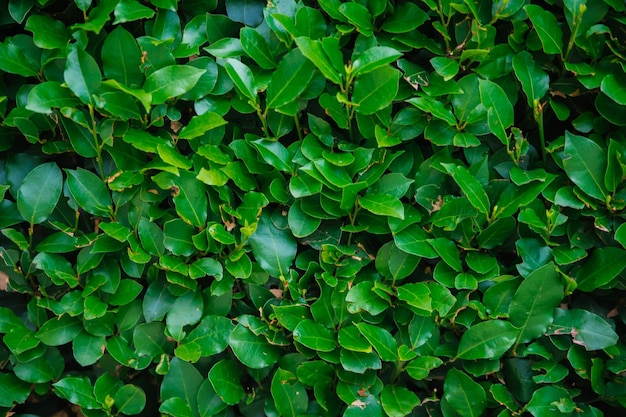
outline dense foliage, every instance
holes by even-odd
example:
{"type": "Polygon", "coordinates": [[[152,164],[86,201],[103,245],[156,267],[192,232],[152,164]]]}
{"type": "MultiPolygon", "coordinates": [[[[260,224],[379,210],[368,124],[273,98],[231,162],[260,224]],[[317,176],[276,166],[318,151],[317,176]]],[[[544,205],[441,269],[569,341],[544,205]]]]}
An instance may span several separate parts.
{"type": "Polygon", "coordinates": [[[1,6],[0,81],[0,412],[46,417],[59,410],[89,417],[134,415],[209,416],[491,416],[621,415],[626,404],[626,348],[624,335],[626,109],[626,6],[622,0],[464,0],[300,0],[212,0],[10,0],[1,6]]]}

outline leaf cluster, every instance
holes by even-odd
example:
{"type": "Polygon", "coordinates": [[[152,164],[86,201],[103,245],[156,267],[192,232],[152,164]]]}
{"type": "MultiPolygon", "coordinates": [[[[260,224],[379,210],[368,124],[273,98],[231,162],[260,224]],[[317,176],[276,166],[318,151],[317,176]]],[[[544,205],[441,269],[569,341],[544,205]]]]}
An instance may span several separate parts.
{"type": "Polygon", "coordinates": [[[279,0],[8,0],[0,8],[0,412],[15,415],[50,415],[57,411],[95,417],[135,415],[189,417],[228,416],[496,416],[611,415],[626,407],[626,362],[624,292],[626,273],[626,119],[626,7],[621,0],[497,1],[279,0]]]}

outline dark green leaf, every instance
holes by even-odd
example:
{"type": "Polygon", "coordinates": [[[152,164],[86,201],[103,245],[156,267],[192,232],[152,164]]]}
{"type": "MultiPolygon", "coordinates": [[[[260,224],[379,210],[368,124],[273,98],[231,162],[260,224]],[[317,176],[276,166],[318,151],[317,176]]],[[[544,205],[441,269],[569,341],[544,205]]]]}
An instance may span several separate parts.
{"type": "Polygon", "coordinates": [[[229,336],[229,344],[235,355],[244,365],[254,369],[259,369],[271,366],[278,361],[280,355],[280,351],[276,346],[272,345],[262,336],[258,336],[251,332],[248,328],[238,324],[229,336]]]}
{"type": "Polygon", "coordinates": [[[590,139],[570,133],[566,130],[563,166],[569,178],[573,182],[588,195],[604,202],[607,193],[603,178],[606,170],[607,160],[606,152],[597,144],[590,139]]]}
{"type": "Polygon", "coordinates": [[[410,414],[414,408],[420,404],[420,399],[415,393],[407,388],[400,386],[386,385],[381,392],[381,401],[383,409],[388,416],[393,417],[403,417],[410,414]]]}
{"type": "Polygon", "coordinates": [[[331,331],[322,325],[312,320],[303,320],[297,325],[293,331],[294,340],[309,348],[324,352],[329,352],[335,349],[336,345],[336,342],[331,331]]]}
{"type": "Polygon", "coordinates": [[[489,321],[478,323],[469,328],[462,336],[458,348],[457,357],[467,359],[477,359],[500,358],[514,344],[519,335],[520,331],[508,322],[500,320],[489,320],[489,321]]]}
{"type": "Polygon", "coordinates": [[[296,254],[296,241],[288,230],[281,230],[276,227],[268,213],[264,212],[260,218],[254,233],[249,239],[253,254],[262,268],[272,276],[282,278],[287,277],[296,254]]]}
{"type": "Polygon", "coordinates": [[[553,14],[536,5],[528,5],[524,7],[524,9],[528,15],[541,41],[544,51],[548,54],[562,54],[563,41],[562,39],[563,35],[556,18],[553,14]]]}
{"type": "Polygon", "coordinates": [[[471,379],[468,375],[453,367],[447,374],[444,383],[444,397],[448,404],[462,417],[476,417],[481,416],[487,405],[485,392],[481,385],[471,379]]]}
{"type": "Polygon", "coordinates": [[[313,75],[314,66],[308,59],[303,56],[298,48],[282,58],[277,69],[273,72],[268,85],[266,106],[269,108],[277,108],[285,105],[296,99],[306,88],[313,75]]]}
{"type": "Polygon", "coordinates": [[[550,263],[533,271],[524,279],[512,298],[509,313],[509,317],[512,324],[521,330],[517,339],[522,343],[528,342],[542,335],[546,330],[553,320],[554,308],[562,299],[564,295],[563,285],[554,264],[550,263]]]}
{"type": "Polygon", "coordinates": [[[305,413],[308,407],[308,399],[304,386],[298,381],[293,373],[280,368],[274,373],[271,384],[271,391],[275,407],[282,417],[296,417],[305,413]]]}
{"type": "Polygon", "coordinates": [[[60,397],[65,399],[86,409],[98,409],[99,405],[96,400],[93,394],[93,389],[91,383],[87,377],[74,377],[68,376],[53,384],[55,391],[60,397]]]}
{"type": "Polygon", "coordinates": [[[388,66],[383,66],[365,74],[358,78],[354,85],[354,89],[352,97],[352,101],[357,104],[356,110],[360,113],[366,115],[372,114],[390,105],[398,92],[398,81],[400,77],[400,72],[388,66]]]}
{"type": "Polygon", "coordinates": [[[45,163],[30,171],[23,181],[19,188],[17,198],[17,206],[22,217],[32,225],[41,223],[48,218],[55,208],[60,197],[63,179],[61,171],[55,163],[45,163]]]}
{"type": "Polygon", "coordinates": [[[626,251],[613,247],[596,248],[591,255],[580,269],[576,271],[575,277],[577,284],[577,289],[588,292],[592,291],[609,283],[619,275],[626,267],[626,251]]]}
{"type": "Polygon", "coordinates": [[[92,214],[99,216],[107,216],[111,214],[112,210],[112,205],[111,194],[102,180],[96,174],[79,167],[75,170],[66,169],[67,179],[67,185],[72,196],[82,209],[92,214]]]}
{"type": "Polygon", "coordinates": [[[240,381],[240,369],[236,362],[226,359],[220,361],[214,365],[209,372],[208,377],[216,393],[226,404],[233,405],[237,404],[244,398],[245,393],[240,381]]]}

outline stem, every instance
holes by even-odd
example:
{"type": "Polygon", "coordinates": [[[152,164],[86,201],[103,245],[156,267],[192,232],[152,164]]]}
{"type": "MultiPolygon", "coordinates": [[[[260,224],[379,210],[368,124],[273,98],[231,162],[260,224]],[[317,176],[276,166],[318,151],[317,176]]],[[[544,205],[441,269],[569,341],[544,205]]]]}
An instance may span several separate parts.
{"type": "Polygon", "coordinates": [[[297,113],[294,117],[295,125],[299,140],[301,141],[303,140],[303,136],[302,131],[297,113]]]}
{"type": "Polygon", "coordinates": [[[100,176],[103,180],[105,178],[102,159],[102,148],[98,141],[97,125],[97,121],[95,117],[93,105],[89,104],[88,105],[89,112],[92,124],[91,128],[89,129],[93,137],[97,155],[96,154],[96,159],[100,176]]]}
{"type": "Polygon", "coordinates": [[[269,133],[267,122],[267,110],[263,113],[262,114],[261,109],[262,108],[258,107],[256,109],[258,117],[260,118],[262,126],[262,130],[267,139],[270,136],[269,133]]]}
{"type": "Polygon", "coordinates": [[[540,141],[542,160],[545,165],[546,162],[546,151],[545,136],[543,118],[543,105],[539,104],[539,100],[534,100],[533,105],[533,113],[535,121],[538,125],[539,131],[540,141]]]}

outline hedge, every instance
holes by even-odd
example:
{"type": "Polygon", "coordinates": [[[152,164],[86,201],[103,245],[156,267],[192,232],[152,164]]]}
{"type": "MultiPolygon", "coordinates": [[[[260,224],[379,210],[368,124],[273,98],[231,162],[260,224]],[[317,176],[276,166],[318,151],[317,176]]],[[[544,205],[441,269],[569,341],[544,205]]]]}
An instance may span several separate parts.
{"type": "Polygon", "coordinates": [[[7,416],[128,416],[391,416],[622,416],[626,401],[625,291],[626,245],[626,4],[620,0],[320,0],[73,0],[8,0],[0,9],[0,407],[7,416]]]}

